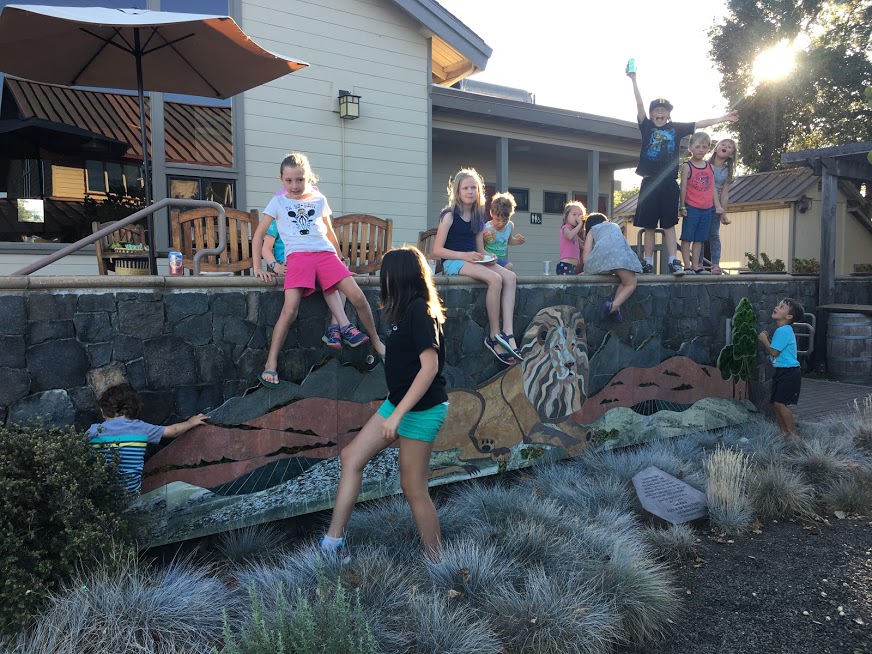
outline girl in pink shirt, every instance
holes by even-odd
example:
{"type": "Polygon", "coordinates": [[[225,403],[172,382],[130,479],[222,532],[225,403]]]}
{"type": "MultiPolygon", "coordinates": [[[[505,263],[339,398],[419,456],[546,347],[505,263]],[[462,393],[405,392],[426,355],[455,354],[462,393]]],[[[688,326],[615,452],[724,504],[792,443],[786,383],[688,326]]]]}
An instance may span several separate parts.
{"type": "Polygon", "coordinates": [[[583,220],[586,210],[582,202],[574,201],[565,204],[563,215],[563,222],[560,232],[560,259],[556,269],[556,275],[576,275],[579,264],[581,247],[583,246],[583,239],[580,235],[583,228],[583,220]]]}

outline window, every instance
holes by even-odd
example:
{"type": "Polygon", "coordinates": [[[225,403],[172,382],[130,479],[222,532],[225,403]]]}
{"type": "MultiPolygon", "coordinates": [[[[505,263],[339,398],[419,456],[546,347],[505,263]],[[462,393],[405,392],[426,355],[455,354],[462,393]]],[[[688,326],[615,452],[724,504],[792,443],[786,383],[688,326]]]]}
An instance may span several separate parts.
{"type": "Polygon", "coordinates": [[[168,191],[171,198],[204,200],[217,202],[227,207],[235,208],[235,180],[227,180],[213,179],[198,177],[191,177],[169,176],[168,181],[168,191]]]}
{"type": "Polygon", "coordinates": [[[143,196],[142,177],[140,168],[134,165],[90,160],[86,162],[86,193],[91,194],[100,194],[111,193],[124,196],[139,197],[143,196]]]}
{"type": "Polygon", "coordinates": [[[516,211],[529,211],[529,190],[509,187],[508,192],[512,194],[516,203],[516,211]]]}
{"type": "Polygon", "coordinates": [[[567,193],[544,191],[543,204],[543,213],[562,214],[567,200],[567,193]]]}
{"type": "Polygon", "coordinates": [[[588,204],[588,198],[587,193],[574,192],[573,195],[573,200],[581,202],[586,208],[588,213],[592,213],[597,212],[607,214],[608,210],[608,194],[600,194],[598,205],[595,209],[588,204]]]}

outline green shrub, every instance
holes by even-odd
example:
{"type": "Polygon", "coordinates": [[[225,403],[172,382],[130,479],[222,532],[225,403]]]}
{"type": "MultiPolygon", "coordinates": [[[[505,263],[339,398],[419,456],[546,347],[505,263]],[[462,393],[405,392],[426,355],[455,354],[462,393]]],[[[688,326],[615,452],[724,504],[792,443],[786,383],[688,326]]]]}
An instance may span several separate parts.
{"type": "Polygon", "coordinates": [[[780,259],[771,260],[765,252],[760,253],[759,258],[751,252],[745,252],[745,255],[748,260],[748,269],[755,272],[785,272],[785,263],[780,259]]]}
{"type": "Polygon", "coordinates": [[[344,587],[340,584],[331,585],[321,576],[314,594],[314,599],[310,601],[301,590],[297,591],[293,607],[289,607],[283,597],[279,598],[276,612],[265,616],[260,599],[253,588],[249,593],[251,605],[251,623],[238,637],[233,634],[226,618],[223,654],[378,654],[378,649],[363,615],[359,600],[349,603],[344,587]]]}
{"type": "Polygon", "coordinates": [[[81,567],[96,561],[112,543],[123,546],[130,541],[132,530],[123,512],[129,500],[114,471],[87,443],[85,436],[74,429],[48,428],[38,424],[0,426],[0,571],[0,633],[16,633],[37,612],[49,593],[58,589],[81,567]]]}

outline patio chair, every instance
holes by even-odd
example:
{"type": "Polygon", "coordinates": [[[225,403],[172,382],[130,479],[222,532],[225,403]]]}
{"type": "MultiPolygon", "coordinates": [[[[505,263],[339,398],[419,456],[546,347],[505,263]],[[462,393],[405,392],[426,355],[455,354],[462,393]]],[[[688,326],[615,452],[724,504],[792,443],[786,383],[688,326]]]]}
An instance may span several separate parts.
{"type": "MultiPolygon", "coordinates": [[[[147,240],[145,227],[131,225],[112,232],[96,241],[95,248],[99,275],[108,275],[110,271],[118,275],[150,275],[149,267],[148,251],[145,247],[147,240]],[[138,246],[143,246],[143,249],[110,249],[111,244],[119,242],[138,246]]],[[[92,222],[92,234],[117,223],[112,221],[102,223],[92,222]]]]}
{"type": "MultiPolygon", "coordinates": [[[[417,247],[424,255],[426,259],[433,259],[432,252],[433,245],[437,231],[436,227],[420,232],[419,233],[417,247]]],[[[436,268],[435,272],[438,274],[443,272],[442,259],[436,259],[436,268]]]]}
{"type": "MultiPolygon", "coordinates": [[[[225,208],[227,227],[227,244],[223,254],[203,256],[200,260],[200,272],[209,273],[229,273],[251,275],[253,263],[251,241],[259,219],[257,210],[246,212],[240,210],[225,208]]],[[[181,212],[177,209],[172,210],[170,215],[172,246],[174,250],[182,253],[182,266],[193,274],[193,257],[199,251],[205,249],[214,249],[219,241],[217,218],[217,210],[205,208],[181,212]]]]}
{"type": "Polygon", "coordinates": [[[349,270],[355,274],[365,274],[374,275],[379,271],[384,254],[392,247],[392,220],[379,218],[371,215],[363,214],[352,214],[332,219],[332,223],[340,246],[340,256],[349,260],[349,270]]]}

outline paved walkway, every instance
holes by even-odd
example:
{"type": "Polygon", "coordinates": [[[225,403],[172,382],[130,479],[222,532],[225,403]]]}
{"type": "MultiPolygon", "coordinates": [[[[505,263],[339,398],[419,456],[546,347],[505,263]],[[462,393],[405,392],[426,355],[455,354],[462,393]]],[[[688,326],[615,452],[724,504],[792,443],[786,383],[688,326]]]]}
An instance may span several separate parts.
{"type": "Polygon", "coordinates": [[[872,393],[872,387],[804,377],[799,402],[793,411],[795,418],[800,421],[814,421],[830,415],[839,415],[854,411],[854,399],[862,409],[864,399],[872,393]]]}

